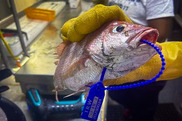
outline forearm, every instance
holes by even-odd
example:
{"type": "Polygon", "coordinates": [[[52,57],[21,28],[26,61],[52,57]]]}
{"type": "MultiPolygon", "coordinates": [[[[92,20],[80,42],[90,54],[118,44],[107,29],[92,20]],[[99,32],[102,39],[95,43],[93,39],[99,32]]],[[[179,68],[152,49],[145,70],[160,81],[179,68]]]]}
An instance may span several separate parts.
{"type": "Polygon", "coordinates": [[[164,18],[160,18],[156,19],[148,20],[148,26],[153,27],[151,28],[156,28],[159,32],[158,42],[161,42],[159,43],[164,42],[165,42],[165,41],[168,37],[171,30],[172,22],[172,18],[171,17],[168,17],[164,18]]]}

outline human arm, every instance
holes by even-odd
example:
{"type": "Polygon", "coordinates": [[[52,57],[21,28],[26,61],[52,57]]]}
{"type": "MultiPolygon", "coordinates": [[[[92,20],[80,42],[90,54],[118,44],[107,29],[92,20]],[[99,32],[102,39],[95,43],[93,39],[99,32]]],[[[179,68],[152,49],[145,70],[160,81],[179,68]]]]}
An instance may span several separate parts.
{"type": "Polygon", "coordinates": [[[164,42],[168,36],[170,32],[172,24],[172,18],[174,15],[173,0],[164,0],[160,1],[156,0],[146,0],[146,3],[144,2],[145,7],[146,11],[146,18],[148,25],[149,26],[153,28],[156,28],[159,32],[158,42],[164,42]]]}
{"type": "Polygon", "coordinates": [[[171,28],[172,18],[170,17],[166,17],[164,18],[160,18],[148,20],[148,26],[153,27],[151,28],[156,28],[159,32],[158,42],[161,42],[159,43],[164,42],[165,42],[166,38],[168,38],[169,33],[170,33],[171,28]]]}

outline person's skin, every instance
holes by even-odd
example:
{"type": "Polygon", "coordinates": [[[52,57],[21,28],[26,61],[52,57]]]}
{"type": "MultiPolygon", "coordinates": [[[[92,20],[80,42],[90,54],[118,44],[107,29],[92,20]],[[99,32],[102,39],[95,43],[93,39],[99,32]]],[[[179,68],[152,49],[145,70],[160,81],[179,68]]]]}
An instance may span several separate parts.
{"type": "Polygon", "coordinates": [[[171,29],[172,19],[171,17],[167,17],[163,18],[160,18],[156,19],[148,20],[148,26],[154,28],[156,28],[159,32],[158,42],[164,42],[169,35],[171,29]]]}

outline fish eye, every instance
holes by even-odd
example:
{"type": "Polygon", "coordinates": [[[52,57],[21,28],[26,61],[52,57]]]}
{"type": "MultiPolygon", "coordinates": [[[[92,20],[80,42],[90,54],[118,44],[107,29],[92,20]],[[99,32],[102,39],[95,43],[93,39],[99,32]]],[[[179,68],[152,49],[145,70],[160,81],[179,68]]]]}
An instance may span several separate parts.
{"type": "Polygon", "coordinates": [[[116,27],[113,29],[114,34],[115,33],[122,32],[126,26],[124,25],[120,25],[116,27]]]}

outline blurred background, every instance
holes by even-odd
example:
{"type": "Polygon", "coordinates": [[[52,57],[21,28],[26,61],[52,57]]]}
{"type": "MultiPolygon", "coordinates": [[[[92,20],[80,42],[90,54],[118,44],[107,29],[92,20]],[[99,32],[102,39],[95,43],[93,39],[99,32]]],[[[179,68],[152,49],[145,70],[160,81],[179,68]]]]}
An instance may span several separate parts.
{"type": "MultiPolygon", "coordinates": [[[[33,110],[29,110],[26,102],[29,98],[27,96],[27,91],[32,88],[38,89],[41,95],[51,95],[55,95],[52,91],[54,87],[52,83],[53,79],[52,78],[54,73],[55,67],[54,63],[56,60],[53,54],[57,45],[62,41],[59,35],[61,26],[68,20],[79,15],[83,12],[94,6],[96,4],[100,2],[106,5],[107,0],[100,1],[92,0],[46,0],[0,0],[0,28],[3,33],[3,39],[1,35],[0,41],[1,45],[0,58],[0,70],[8,69],[12,71],[12,75],[4,78],[0,81],[0,87],[5,85],[9,87],[9,90],[1,93],[1,97],[4,97],[16,104],[24,114],[27,121],[32,121],[37,119],[29,113],[33,110]],[[42,20],[32,19],[26,17],[24,10],[30,7],[34,7],[52,10],[55,12],[55,19],[51,20],[47,17],[43,16],[42,20]]],[[[164,89],[160,92],[159,99],[159,106],[155,116],[155,121],[181,121],[182,111],[182,78],[168,81],[164,89]]],[[[169,41],[182,41],[182,0],[174,0],[174,9],[175,15],[173,19],[173,23],[170,35],[169,36],[169,41]]],[[[106,100],[103,108],[104,110],[100,116],[99,120],[118,121],[124,121],[123,117],[117,112],[122,112],[123,108],[108,98],[106,100]]],[[[1,109],[0,112],[0,121],[6,121],[7,117],[1,109]]],[[[71,93],[69,90],[65,92],[64,91],[63,95],[71,93]]],[[[3,75],[6,76],[6,73],[2,73],[1,76],[3,75]]],[[[55,105],[52,102],[48,105],[55,105]]],[[[48,117],[52,114],[48,114],[47,113],[48,117]]],[[[79,117],[77,120],[81,120],[79,117]]],[[[43,96],[41,99],[44,100],[43,96]]],[[[80,96],[78,94],[78,99],[80,96]]]]}

